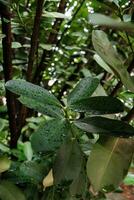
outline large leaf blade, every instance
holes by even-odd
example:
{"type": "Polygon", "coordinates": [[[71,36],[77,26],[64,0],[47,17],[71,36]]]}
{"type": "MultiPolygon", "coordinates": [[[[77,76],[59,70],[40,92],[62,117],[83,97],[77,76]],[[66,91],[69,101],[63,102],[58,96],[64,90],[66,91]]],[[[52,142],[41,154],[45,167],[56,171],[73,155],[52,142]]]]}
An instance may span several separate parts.
{"type": "Polygon", "coordinates": [[[64,114],[63,110],[58,106],[57,105],[45,104],[45,103],[41,101],[37,101],[36,99],[27,98],[27,97],[22,96],[18,98],[19,101],[27,107],[33,109],[34,109],[34,110],[49,116],[51,117],[58,118],[63,118],[64,114]]]}
{"type": "Polygon", "coordinates": [[[12,183],[8,181],[1,181],[0,186],[0,199],[3,200],[19,200],[17,199],[22,200],[26,200],[25,196],[24,195],[20,189],[15,185],[12,183]]]}
{"type": "Polygon", "coordinates": [[[84,99],[78,101],[73,104],[70,105],[70,108],[75,111],[80,112],[90,112],[88,113],[97,115],[101,114],[111,114],[121,112],[125,111],[124,110],[124,106],[117,98],[105,96],[98,96],[94,97],[91,97],[84,99]]]}
{"type": "Polygon", "coordinates": [[[81,170],[82,162],[82,153],[78,144],[76,140],[77,139],[71,138],[69,139],[67,139],[63,145],[61,147],[58,152],[55,160],[53,169],[54,181],[55,184],[60,184],[65,181],[70,181],[70,182],[78,178],[79,174],[81,170]]]}
{"type": "Polygon", "coordinates": [[[91,133],[103,134],[108,136],[112,136],[121,137],[119,136],[125,137],[134,136],[134,128],[128,124],[122,121],[117,120],[113,119],[106,118],[104,117],[97,116],[95,117],[90,117],[78,120],[77,120],[74,122],[76,126],[85,131],[91,133]]]}
{"type": "Polygon", "coordinates": [[[68,133],[68,122],[64,119],[60,120],[58,119],[54,119],[46,122],[43,122],[37,130],[32,134],[31,139],[31,143],[32,147],[35,152],[40,152],[44,153],[54,151],[61,145],[68,133]]]}
{"type": "Polygon", "coordinates": [[[49,104],[60,106],[60,103],[56,97],[47,90],[37,85],[35,85],[31,83],[24,80],[11,80],[7,82],[5,86],[6,86],[7,89],[14,93],[18,95],[21,95],[28,98],[37,100],[41,102],[42,102],[49,104]]]}
{"type": "Polygon", "coordinates": [[[86,98],[92,95],[92,94],[95,90],[97,87],[99,83],[99,80],[97,78],[87,77],[85,78],[84,78],[81,80],[79,82],[68,96],[67,101],[69,106],[70,105],[73,103],[77,102],[77,101],[82,99],[85,98],[86,98]]]}
{"type": "Polygon", "coordinates": [[[89,157],[87,164],[87,173],[90,181],[95,191],[108,190],[113,190],[117,188],[117,187],[121,182],[127,173],[133,156],[134,150],[134,143],[132,139],[128,139],[109,137],[104,137],[99,139],[99,141],[95,144],[93,149],[89,157]]]}
{"type": "Polygon", "coordinates": [[[57,98],[47,90],[39,86],[23,80],[11,80],[6,83],[6,88],[12,92],[13,92],[18,95],[20,95],[19,100],[21,103],[30,108],[42,113],[51,117],[57,117],[62,118],[64,115],[62,108],[61,110],[61,105],[57,98]]]}
{"type": "Polygon", "coordinates": [[[98,13],[94,13],[89,15],[89,19],[90,23],[94,25],[98,25],[102,26],[109,27],[120,30],[131,31],[133,32],[134,30],[134,24],[129,22],[124,22],[117,20],[105,15],[98,13]]]}
{"type": "Polygon", "coordinates": [[[93,45],[98,55],[111,67],[112,71],[114,71],[115,75],[117,75],[119,77],[126,88],[131,91],[134,92],[134,84],[131,77],[130,76],[127,70],[127,68],[125,68],[124,63],[121,58],[117,51],[116,50],[112,45],[109,40],[107,36],[104,31],[98,30],[94,30],[92,33],[92,39],[93,45]]]}

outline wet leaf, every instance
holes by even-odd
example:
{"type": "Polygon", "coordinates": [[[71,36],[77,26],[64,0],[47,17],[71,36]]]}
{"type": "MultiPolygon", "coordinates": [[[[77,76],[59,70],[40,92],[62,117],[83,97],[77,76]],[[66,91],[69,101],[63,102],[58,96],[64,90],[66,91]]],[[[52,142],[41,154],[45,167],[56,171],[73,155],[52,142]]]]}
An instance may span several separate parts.
{"type": "Polygon", "coordinates": [[[89,112],[91,114],[109,114],[115,113],[122,112],[124,111],[124,107],[123,103],[116,98],[112,97],[102,96],[98,96],[94,97],[91,97],[83,99],[78,101],[73,104],[70,105],[70,108],[75,111],[80,112],[89,112]]]}
{"type": "Polygon", "coordinates": [[[35,152],[42,152],[42,153],[54,151],[61,145],[68,134],[68,122],[65,120],[53,119],[46,122],[43,122],[39,128],[33,133],[31,137],[31,141],[32,147],[35,152]]]}
{"type": "Polygon", "coordinates": [[[120,137],[118,136],[126,137],[133,136],[134,134],[134,128],[128,124],[122,121],[106,118],[98,116],[94,117],[90,117],[78,120],[77,120],[74,122],[76,126],[85,131],[91,133],[96,133],[105,135],[109,136],[113,136],[120,137]]]}
{"type": "Polygon", "coordinates": [[[68,104],[69,105],[73,104],[78,101],[85,98],[90,97],[95,90],[99,84],[99,80],[97,78],[87,77],[85,78],[84,78],[81,80],[79,82],[68,96],[67,100],[68,104]]]}

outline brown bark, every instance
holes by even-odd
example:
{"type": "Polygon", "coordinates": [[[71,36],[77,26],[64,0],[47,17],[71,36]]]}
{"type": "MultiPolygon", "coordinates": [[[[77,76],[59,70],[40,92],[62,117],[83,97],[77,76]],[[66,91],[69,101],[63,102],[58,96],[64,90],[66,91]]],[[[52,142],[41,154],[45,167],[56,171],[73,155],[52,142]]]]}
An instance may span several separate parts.
{"type": "MultiPolygon", "coordinates": [[[[2,41],[3,55],[3,66],[5,82],[12,79],[12,51],[11,46],[12,42],[11,25],[11,15],[9,9],[6,5],[1,5],[0,3],[0,7],[2,7],[1,17],[2,25],[2,32],[5,36],[2,41]]],[[[9,125],[11,136],[10,142],[10,146],[11,148],[15,148],[17,144],[18,139],[20,135],[20,133],[18,130],[16,120],[17,115],[16,111],[16,107],[14,94],[13,94],[7,90],[6,91],[6,96],[8,113],[9,121],[9,125]]]]}

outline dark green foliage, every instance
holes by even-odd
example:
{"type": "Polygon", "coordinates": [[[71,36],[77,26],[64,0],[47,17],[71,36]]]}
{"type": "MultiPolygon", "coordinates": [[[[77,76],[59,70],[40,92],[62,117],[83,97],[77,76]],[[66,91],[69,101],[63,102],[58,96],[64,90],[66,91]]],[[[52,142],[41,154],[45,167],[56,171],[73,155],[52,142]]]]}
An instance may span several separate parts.
{"type": "Polygon", "coordinates": [[[134,133],[134,79],[133,75],[134,57],[134,40],[133,33],[134,29],[133,20],[134,16],[133,11],[133,1],[121,0],[114,0],[110,1],[102,0],[81,0],[77,1],[73,0],[36,0],[38,1],[28,0],[10,1],[0,0],[0,80],[0,196],[0,200],[13,200],[17,199],[38,200],[106,200],[105,193],[116,189],[126,176],[132,161],[134,150],[134,143],[133,139],[134,133]]]}

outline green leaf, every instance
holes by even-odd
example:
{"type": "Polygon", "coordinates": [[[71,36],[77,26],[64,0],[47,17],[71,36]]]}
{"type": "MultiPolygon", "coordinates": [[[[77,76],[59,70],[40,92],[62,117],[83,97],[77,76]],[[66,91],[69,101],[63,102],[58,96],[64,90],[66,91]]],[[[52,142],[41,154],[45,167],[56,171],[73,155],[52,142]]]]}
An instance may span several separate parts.
{"type": "Polygon", "coordinates": [[[134,143],[132,139],[128,139],[109,137],[103,137],[99,139],[99,140],[94,146],[93,150],[92,150],[87,163],[87,173],[90,181],[95,191],[99,191],[103,190],[104,191],[110,191],[116,189],[126,175],[128,171],[133,155],[134,151],[134,143]]]}
{"type": "Polygon", "coordinates": [[[41,48],[47,50],[47,51],[51,51],[53,46],[50,44],[42,44],[41,42],[40,46],[41,48]]]}
{"type": "Polygon", "coordinates": [[[82,158],[82,153],[78,144],[75,138],[69,138],[71,139],[67,139],[63,145],[62,145],[57,154],[54,164],[53,168],[54,182],[56,184],[60,184],[65,181],[70,181],[70,182],[76,179],[79,175],[81,170],[83,157],[82,158]]]}
{"type": "Polygon", "coordinates": [[[94,30],[92,33],[92,41],[95,49],[98,55],[111,67],[112,71],[114,71],[115,75],[117,75],[119,77],[126,88],[131,91],[134,92],[134,84],[131,77],[130,76],[127,70],[124,65],[124,63],[114,47],[112,45],[108,39],[107,35],[103,31],[99,30],[94,30]]]}
{"type": "Polygon", "coordinates": [[[133,33],[134,29],[134,24],[130,22],[123,22],[116,19],[113,19],[110,17],[102,14],[96,13],[92,14],[89,14],[89,19],[90,23],[94,25],[98,25],[112,28],[125,31],[130,31],[128,32],[132,31],[133,33]]]}
{"type": "Polygon", "coordinates": [[[22,176],[24,180],[25,178],[25,182],[34,183],[32,184],[37,184],[42,181],[44,177],[46,172],[44,171],[47,171],[43,168],[45,167],[42,163],[38,163],[34,161],[27,161],[25,162],[20,165],[19,171],[19,175],[21,178],[22,176]]]}
{"type": "Polygon", "coordinates": [[[97,115],[98,114],[110,114],[114,113],[123,112],[124,108],[124,107],[123,103],[116,98],[112,97],[102,96],[98,96],[94,97],[91,97],[84,99],[78,101],[73,104],[70,105],[70,108],[75,111],[80,112],[89,112],[89,113],[97,115]]]}
{"type": "Polygon", "coordinates": [[[24,80],[11,80],[6,83],[6,88],[12,92],[13,92],[18,95],[20,95],[31,98],[32,99],[38,100],[45,103],[55,105],[60,106],[60,102],[58,101],[56,97],[47,90],[37,85],[35,85],[31,83],[24,80]]]}
{"type": "Polygon", "coordinates": [[[111,119],[106,118],[97,116],[96,117],[92,117],[86,118],[79,120],[78,120],[74,122],[76,126],[85,131],[90,133],[94,133],[103,134],[109,136],[107,135],[111,136],[110,135],[118,137],[121,136],[126,137],[133,136],[134,134],[134,128],[128,124],[122,121],[111,119]]]}
{"type": "Polygon", "coordinates": [[[134,185],[134,174],[132,173],[128,173],[127,177],[124,179],[123,183],[126,185],[134,185]]]}
{"type": "Polygon", "coordinates": [[[31,161],[33,156],[33,151],[32,150],[31,143],[28,141],[24,143],[23,150],[26,157],[28,161],[31,161]]]}
{"type": "Polygon", "coordinates": [[[104,69],[109,73],[112,73],[113,75],[113,72],[110,68],[98,54],[95,54],[94,56],[94,60],[104,69]]]}
{"type": "Polygon", "coordinates": [[[6,156],[0,156],[0,173],[7,171],[9,169],[11,165],[11,160],[6,156]]]}
{"type": "Polygon", "coordinates": [[[20,48],[23,46],[18,42],[12,42],[12,47],[13,49],[20,48]]]}
{"type": "Polygon", "coordinates": [[[22,97],[18,98],[19,101],[26,106],[39,112],[49,116],[51,117],[58,118],[56,117],[61,118],[63,118],[64,114],[63,110],[58,106],[56,105],[57,106],[50,104],[48,104],[44,102],[41,101],[43,100],[37,101],[36,99],[32,99],[28,97],[28,98],[24,96],[20,96],[22,97]]]}
{"type": "Polygon", "coordinates": [[[78,197],[80,198],[80,196],[82,200],[83,198],[81,197],[85,194],[87,185],[87,177],[85,167],[85,162],[83,162],[81,168],[81,170],[78,177],[74,180],[70,186],[70,193],[72,197],[72,200],[78,197]]]}
{"type": "Polygon", "coordinates": [[[85,78],[84,78],[81,80],[79,82],[68,96],[67,100],[68,104],[69,105],[73,104],[78,101],[80,100],[88,97],[91,96],[97,87],[99,83],[99,80],[97,78],[87,77],[85,78]]]}
{"type": "Polygon", "coordinates": [[[23,80],[11,80],[6,83],[6,88],[12,92],[13,92],[18,95],[21,95],[19,99],[19,101],[28,107],[36,110],[37,111],[50,116],[53,117],[63,117],[64,115],[63,111],[62,111],[60,102],[58,100],[55,96],[45,89],[41,87],[25,81],[23,80]]]}
{"type": "Polygon", "coordinates": [[[65,14],[57,12],[51,12],[45,11],[43,14],[44,17],[53,18],[62,18],[60,19],[68,18],[65,14]]]}
{"type": "Polygon", "coordinates": [[[61,120],[57,119],[52,119],[54,120],[50,120],[41,124],[41,126],[32,134],[31,139],[31,143],[32,147],[35,152],[44,152],[42,153],[54,151],[61,145],[68,133],[68,122],[64,119],[61,120]]]}
{"type": "Polygon", "coordinates": [[[25,196],[24,195],[20,189],[15,185],[12,183],[8,181],[1,181],[0,186],[0,199],[3,200],[19,200],[17,199],[22,200],[26,200],[25,196]]]}

